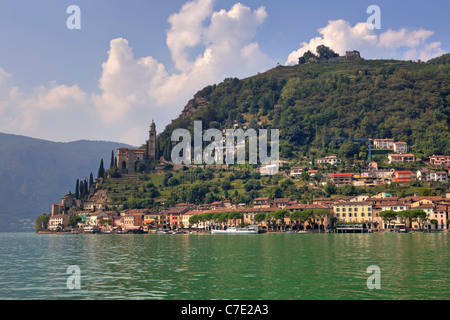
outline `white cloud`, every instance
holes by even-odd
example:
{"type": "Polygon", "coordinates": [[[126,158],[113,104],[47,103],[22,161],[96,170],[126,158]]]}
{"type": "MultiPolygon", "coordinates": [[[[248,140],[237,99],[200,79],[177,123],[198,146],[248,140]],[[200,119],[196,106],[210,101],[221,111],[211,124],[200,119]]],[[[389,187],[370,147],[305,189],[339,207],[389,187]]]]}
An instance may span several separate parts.
{"type": "Polygon", "coordinates": [[[133,106],[148,104],[151,102],[149,94],[160,82],[166,74],[163,66],[151,57],[135,59],[132,50],[129,46],[127,40],[122,38],[111,40],[108,55],[108,60],[102,64],[103,71],[99,82],[99,86],[102,91],[101,95],[93,94],[92,99],[100,114],[102,120],[107,123],[111,123],[119,121],[123,121],[124,118],[133,114],[133,106]]]}
{"type": "Polygon", "coordinates": [[[0,68],[0,84],[4,82],[7,79],[11,77],[11,74],[7,73],[3,68],[0,68]]]}
{"type": "Polygon", "coordinates": [[[328,25],[323,28],[317,29],[321,36],[312,39],[308,42],[303,42],[298,50],[293,51],[288,57],[286,64],[296,64],[299,57],[309,50],[315,52],[317,46],[323,44],[331,48],[343,56],[347,50],[359,50],[364,58],[387,58],[411,60],[415,60],[420,59],[426,61],[434,57],[442,55],[446,52],[440,48],[441,44],[440,42],[427,43],[428,38],[432,36],[435,32],[428,30],[421,29],[415,30],[409,30],[405,28],[394,30],[390,29],[377,35],[376,30],[367,28],[367,24],[364,22],[358,23],[352,27],[348,21],[340,20],[329,21],[328,25]]]}
{"type": "MultiPolygon", "coordinates": [[[[5,131],[16,130],[23,131],[24,134],[32,132],[37,130],[46,129],[41,126],[47,126],[55,128],[59,128],[60,125],[56,122],[50,124],[45,121],[52,118],[51,113],[58,111],[64,112],[77,110],[81,112],[83,106],[87,99],[87,95],[76,85],[71,86],[61,85],[55,85],[53,82],[49,87],[41,86],[35,89],[33,93],[29,94],[20,91],[18,87],[14,86],[9,87],[8,95],[0,103],[0,111],[2,115],[0,119],[0,127],[5,131]]],[[[63,123],[63,120],[58,121],[63,123]]]]}
{"type": "MultiPolygon", "coordinates": [[[[266,69],[274,63],[260,50],[258,43],[252,41],[256,34],[258,27],[265,21],[267,14],[264,7],[253,10],[237,2],[228,10],[213,11],[214,0],[196,0],[185,4],[178,13],[172,15],[167,19],[170,25],[166,40],[176,71],[169,74],[164,66],[152,57],[135,58],[127,40],[120,38],[111,41],[107,61],[103,63],[103,72],[99,82],[101,93],[92,95],[92,100],[103,122],[140,125],[148,124],[153,117],[157,123],[167,123],[178,115],[186,103],[199,90],[210,84],[217,83],[228,77],[246,77],[266,69]],[[195,57],[189,57],[192,47],[201,53],[195,57]]],[[[143,142],[145,138],[145,131],[143,131],[141,140],[129,141],[135,144],[143,142]]]]}

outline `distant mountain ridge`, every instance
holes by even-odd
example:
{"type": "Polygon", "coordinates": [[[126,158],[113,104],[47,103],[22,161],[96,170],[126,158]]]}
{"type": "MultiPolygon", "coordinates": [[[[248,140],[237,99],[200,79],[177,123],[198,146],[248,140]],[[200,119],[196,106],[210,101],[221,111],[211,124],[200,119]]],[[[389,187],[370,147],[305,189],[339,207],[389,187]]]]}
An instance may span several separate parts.
{"type": "Polygon", "coordinates": [[[114,142],[81,140],[70,142],[55,142],[18,135],[0,133],[0,192],[0,231],[19,231],[34,225],[35,217],[41,214],[51,212],[51,203],[60,202],[62,197],[70,191],[74,192],[76,179],[89,178],[90,171],[96,177],[101,158],[108,169],[112,150],[116,151],[119,147],[133,147],[127,144],[114,142]]]}

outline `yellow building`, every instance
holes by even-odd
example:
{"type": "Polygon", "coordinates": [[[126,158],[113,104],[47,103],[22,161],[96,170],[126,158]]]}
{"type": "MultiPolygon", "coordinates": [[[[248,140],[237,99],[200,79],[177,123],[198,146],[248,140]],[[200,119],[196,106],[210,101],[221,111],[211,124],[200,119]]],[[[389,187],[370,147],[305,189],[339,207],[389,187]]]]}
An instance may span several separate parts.
{"type": "Polygon", "coordinates": [[[372,204],[368,202],[338,202],[333,205],[333,215],[337,218],[339,223],[350,223],[371,225],[373,223],[372,208],[372,204]]]}
{"type": "Polygon", "coordinates": [[[150,212],[152,213],[148,213],[144,214],[144,225],[146,225],[148,227],[161,225],[165,225],[166,221],[165,220],[165,216],[159,213],[155,212],[150,212]]]}

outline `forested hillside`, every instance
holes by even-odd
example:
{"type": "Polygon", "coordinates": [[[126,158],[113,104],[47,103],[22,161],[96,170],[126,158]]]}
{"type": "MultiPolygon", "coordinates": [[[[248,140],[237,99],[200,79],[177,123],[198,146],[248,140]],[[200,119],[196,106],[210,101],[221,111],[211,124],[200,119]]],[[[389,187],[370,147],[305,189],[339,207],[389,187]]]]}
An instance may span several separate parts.
{"type": "Polygon", "coordinates": [[[280,130],[281,148],[281,158],[294,158],[300,155],[319,156],[331,153],[347,158],[367,159],[367,146],[361,143],[334,141],[328,138],[391,138],[397,141],[405,141],[418,158],[426,157],[435,154],[450,154],[449,124],[450,118],[450,54],[425,62],[385,60],[367,60],[361,59],[353,61],[304,63],[294,66],[280,66],[261,74],[242,80],[229,78],[217,85],[211,85],[199,91],[187,105],[180,116],[171,123],[159,137],[158,145],[160,154],[169,157],[171,132],[177,128],[188,128],[192,130],[194,120],[203,120],[203,129],[212,128],[230,129],[236,122],[242,129],[246,125],[251,128],[275,128],[280,130]]]}

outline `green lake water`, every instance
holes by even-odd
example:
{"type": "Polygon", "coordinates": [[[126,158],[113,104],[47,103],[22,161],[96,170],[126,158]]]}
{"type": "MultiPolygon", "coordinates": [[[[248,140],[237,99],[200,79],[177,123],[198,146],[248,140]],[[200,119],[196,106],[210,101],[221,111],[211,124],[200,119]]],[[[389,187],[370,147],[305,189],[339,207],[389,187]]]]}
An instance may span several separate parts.
{"type": "Polygon", "coordinates": [[[153,299],[176,300],[190,299],[197,300],[222,299],[304,300],[325,299],[450,299],[450,234],[431,233],[427,234],[296,234],[222,235],[82,235],[39,235],[32,233],[0,233],[0,299],[153,299]],[[70,275],[65,272],[70,265],[79,266],[81,289],[69,290],[66,283],[70,275]],[[366,269],[373,265],[379,266],[381,289],[368,290],[367,280],[371,275],[366,269]]]}

